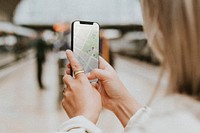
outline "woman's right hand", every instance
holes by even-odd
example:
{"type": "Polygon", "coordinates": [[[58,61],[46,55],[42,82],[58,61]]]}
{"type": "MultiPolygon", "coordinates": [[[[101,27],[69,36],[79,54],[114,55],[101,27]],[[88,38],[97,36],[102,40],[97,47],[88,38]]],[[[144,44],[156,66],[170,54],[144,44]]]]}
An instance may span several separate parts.
{"type": "Polygon", "coordinates": [[[91,80],[98,78],[97,79],[99,80],[96,86],[97,89],[101,95],[103,106],[108,109],[115,113],[123,125],[124,126],[126,125],[129,120],[132,116],[138,109],[142,107],[130,94],[119,78],[115,70],[101,57],[99,58],[100,64],[99,69],[95,69],[91,72],[87,74],[88,79],[91,80]]]}
{"type": "Polygon", "coordinates": [[[98,79],[98,84],[96,84],[96,86],[97,90],[101,93],[102,99],[102,100],[104,107],[112,111],[114,111],[114,109],[116,106],[116,104],[120,102],[125,100],[126,97],[130,95],[127,90],[123,84],[120,80],[115,70],[101,57],[99,57],[99,69],[95,69],[89,73],[87,75],[88,79],[91,80],[98,79]]]}

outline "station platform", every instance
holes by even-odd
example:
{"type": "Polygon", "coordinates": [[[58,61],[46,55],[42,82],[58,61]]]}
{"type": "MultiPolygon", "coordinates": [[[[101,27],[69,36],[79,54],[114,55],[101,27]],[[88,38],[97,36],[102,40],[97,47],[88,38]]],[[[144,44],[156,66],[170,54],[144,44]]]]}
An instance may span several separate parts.
{"type": "MultiPolygon", "coordinates": [[[[68,118],[61,106],[59,101],[59,97],[60,89],[64,89],[59,87],[58,74],[58,56],[54,53],[48,53],[47,59],[44,68],[43,78],[45,89],[41,90],[38,86],[36,76],[36,62],[34,58],[21,62],[5,70],[7,72],[4,76],[0,78],[0,133],[14,133],[12,132],[21,133],[54,133],[63,122],[68,119],[68,118]]],[[[141,103],[146,104],[151,96],[154,90],[158,76],[159,71],[161,67],[156,67],[143,62],[138,61],[131,58],[118,55],[115,55],[115,68],[120,78],[129,90],[131,94],[135,96],[141,103]]],[[[97,124],[98,127],[102,129],[104,133],[121,133],[123,129],[120,123],[114,115],[109,111],[104,108],[97,124]]]]}

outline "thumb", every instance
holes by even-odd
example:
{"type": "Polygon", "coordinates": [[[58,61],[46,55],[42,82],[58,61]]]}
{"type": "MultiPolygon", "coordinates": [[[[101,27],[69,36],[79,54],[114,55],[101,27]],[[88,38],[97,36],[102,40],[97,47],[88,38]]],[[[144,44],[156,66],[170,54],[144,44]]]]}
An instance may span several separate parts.
{"type": "Polygon", "coordinates": [[[100,69],[94,69],[94,70],[87,74],[87,78],[90,80],[93,80],[97,78],[97,79],[102,80],[106,80],[108,77],[108,72],[104,70],[100,69]]]}

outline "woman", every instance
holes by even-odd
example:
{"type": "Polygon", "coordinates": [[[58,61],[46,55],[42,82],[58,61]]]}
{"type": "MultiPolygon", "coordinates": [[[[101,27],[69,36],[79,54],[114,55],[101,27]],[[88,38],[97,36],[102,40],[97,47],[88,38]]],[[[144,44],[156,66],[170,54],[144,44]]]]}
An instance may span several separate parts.
{"type": "Polygon", "coordinates": [[[64,108],[68,115],[71,119],[64,123],[60,128],[60,132],[101,133],[101,130],[95,126],[102,108],[102,106],[112,111],[117,117],[125,128],[123,133],[142,133],[146,132],[151,133],[159,132],[166,133],[189,133],[200,133],[200,71],[199,67],[200,63],[200,7],[200,0],[143,0],[141,2],[143,10],[144,24],[144,29],[149,43],[155,52],[162,61],[163,69],[169,73],[169,83],[168,90],[163,98],[151,106],[151,109],[142,105],[129,94],[127,90],[118,77],[115,71],[104,59],[100,58],[100,68],[94,70],[87,75],[81,72],[81,67],[71,51],[67,51],[66,53],[73,70],[76,74],[75,79],[69,75],[69,69],[63,79],[67,87],[63,92],[64,98],[62,102],[64,108]],[[88,79],[94,79],[96,78],[100,79],[97,84],[90,84],[88,79]]]}

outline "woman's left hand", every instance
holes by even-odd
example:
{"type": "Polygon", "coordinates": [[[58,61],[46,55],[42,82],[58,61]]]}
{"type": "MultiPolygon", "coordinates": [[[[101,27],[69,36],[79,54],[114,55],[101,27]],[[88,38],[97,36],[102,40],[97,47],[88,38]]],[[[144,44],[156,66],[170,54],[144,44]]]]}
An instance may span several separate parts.
{"type": "MultiPolygon", "coordinates": [[[[85,117],[94,123],[98,122],[97,121],[102,108],[102,106],[101,97],[99,93],[90,83],[88,79],[84,73],[78,73],[74,79],[71,75],[67,74],[63,77],[63,80],[67,87],[64,89],[63,93],[64,97],[62,101],[62,104],[66,112],[70,118],[81,115],[85,117]]],[[[81,66],[78,61],[75,57],[71,50],[67,50],[66,53],[68,59],[70,63],[72,70],[75,71],[82,69],[81,66]]]]}

